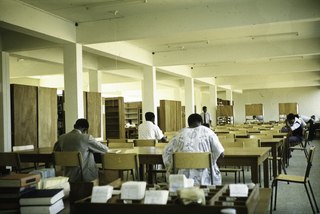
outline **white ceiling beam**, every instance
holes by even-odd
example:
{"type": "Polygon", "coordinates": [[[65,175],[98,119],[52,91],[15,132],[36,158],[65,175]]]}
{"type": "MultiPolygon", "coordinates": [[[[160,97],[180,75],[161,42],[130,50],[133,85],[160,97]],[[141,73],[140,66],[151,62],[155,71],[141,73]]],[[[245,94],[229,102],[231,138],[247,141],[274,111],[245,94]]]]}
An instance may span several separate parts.
{"type": "Polygon", "coordinates": [[[105,72],[103,73],[107,73],[124,77],[133,79],[132,80],[132,81],[143,80],[143,74],[141,70],[135,69],[120,69],[116,70],[100,70],[105,72]]]}
{"type": "Polygon", "coordinates": [[[77,27],[77,38],[78,42],[88,44],[107,42],[133,40],[138,39],[166,37],[168,35],[182,35],[186,33],[198,31],[208,31],[208,29],[219,29],[243,26],[257,25],[261,24],[272,23],[286,22],[294,20],[319,20],[320,12],[318,8],[320,8],[320,2],[316,0],[284,0],[280,2],[275,0],[271,0],[267,2],[258,2],[252,0],[247,2],[239,1],[214,1],[204,7],[196,7],[178,10],[171,10],[166,12],[156,13],[142,14],[134,16],[122,17],[114,19],[102,20],[91,22],[80,23],[77,27]]]}
{"type": "Polygon", "coordinates": [[[192,71],[192,76],[195,78],[205,77],[212,76],[218,77],[222,76],[243,75],[247,75],[251,74],[255,75],[268,73],[269,74],[274,74],[294,72],[303,72],[320,71],[320,58],[311,59],[289,60],[285,60],[285,57],[283,61],[272,61],[262,62],[244,63],[238,62],[240,63],[221,64],[199,67],[194,67],[192,71]]]}
{"type": "Polygon", "coordinates": [[[33,7],[23,3],[19,1],[7,0],[0,0],[0,26],[12,30],[27,34],[28,35],[47,40],[55,42],[76,42],[76,28],[74,23],[48,13],[42,10],[37,9],[33,7]]]}
{"type": "Polygon", "coordinates": [[[252,43],[242,43],[227,45],[215,45],[200,49],[187,49],[174,52],[158,53],[154,55],[154,63],[156,66],[190,64],[204,64],[208,62],[226,62],[249,61],[253,59],[266,59],[287,56],[316,55],[320,55],[320,46],[319,37],[314,39],[277,41],[273,42],[260,41],[258,42],[252,41],[252,43]]]}

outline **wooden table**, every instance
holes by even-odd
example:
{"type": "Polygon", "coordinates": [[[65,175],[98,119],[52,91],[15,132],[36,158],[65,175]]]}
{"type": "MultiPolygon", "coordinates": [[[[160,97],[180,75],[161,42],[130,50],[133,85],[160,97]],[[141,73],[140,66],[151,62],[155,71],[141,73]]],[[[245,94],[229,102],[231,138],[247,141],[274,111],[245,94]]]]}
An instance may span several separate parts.
{"type": "Polygon", "coordinates": [[[283,138],[261,138],[260,141],[262,147],[271,147],[271,151],[273,159],[272,162],[273,173],[273,177],[275,177],[279,174],[281,173],[281,165],[278,165],[277,157],[282,153],[281,149],[281,145],[282,147],[284,141],[283,138]]]}
{"type": "MultiPolygon", "coordinates": [[[[264,187],[269,187],[269,183],[268,176],[269,178],[268,167],[268,154],[271,149],[270,147],[261,147],[259,148],[226,148],[224,158],[219,158],[219,164],[223,165],[244,166],[251,166],[251,172],[252,182],[259,183],[259,166],[263,163],[264,169],[264,187]]],[[[126,149],[120,148],[121,152],[127,153],[132,152],[136,152],[139,156],[139,163],[142,165],[163,164],[162,156],[163,148],[159,147],[136,147],[133,149],[126,149]]],[[[31,151],[23,151],[19,152],[21,161],[26,162],[44,162],[48,165],[52,164],[54,160],[52,152],[52,148],[42,148],[31,151]]],[[[101,157],[98,153],[95,157],[97,163],[101,162],[101,157]]],[[[149,183],[152,183],[152,176],[149,175],[148,180],[149,183]]],[[[140,169],[140,174],[143,172],[144,168],[140,169]]]]}
{"type": "Polygon", "coordinates": [[[259,183],[259,166],[263,164],[264,183],[264,187],[267,188],[269,187],[269,180],[268,161],[269,151],[272,149],[269,147],[246,148],[230,147],[226,147],[225,150],[224,154],[224,158],[219,158],[218,163],[219,165],[234,166],[250,166],[251,170],[251,178],[253,183],[259,183]]]}

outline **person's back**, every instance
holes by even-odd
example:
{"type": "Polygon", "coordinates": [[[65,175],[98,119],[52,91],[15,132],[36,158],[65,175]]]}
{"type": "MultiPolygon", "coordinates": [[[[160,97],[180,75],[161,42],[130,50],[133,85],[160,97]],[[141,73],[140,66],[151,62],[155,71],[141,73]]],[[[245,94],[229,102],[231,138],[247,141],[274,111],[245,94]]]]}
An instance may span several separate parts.
{"type": "Polygon", "coordinates": [[[146,111],[145,116],[146,121],[139,125],[138,130],[138,138],[141,139],[154,139],[166,142],[167,140],[163,133],[158,126],[154,124],[155,116],[152,112],[147,112],[146,111]]]}
{"type": "MultiPolygon", "coordinates": [[[[80,119],[76,121],[73,130],[68,133],[64,134],[59,137],[58,141],[55,145],[54,151],[80,151],[82,155],[83,161],[83,167],[84,181],[90,181],[95,180],[98,176],[98,169],[95,162],[94,158],[93,153],[104,153],[108,151],[108,147],[97,141],[90,135],[85,133],[89,127],[88,122],[84,119],[80,119]]],[[[77,182],[81,180],[81,173],[79,168],[75,167],[66,167],[64,171],[64,175],[68,177],[70,182],[77,182]]]]}
{"type": "MultiPolygon", "coordinates": [[[[224,149],[221,144],[216,134],[210,129],[204,126],[201,126],[201,116],[198,114],[191,114],[188,119],[189,127],[185,128],[181,130],[173,137],[165,148],[163,154],[163,161],[166,166],[167,170],[167,176],[169,175],[172,169],[172,154],[175,152],[212,152],[212,162],[214,170],[214,185],[221,185],[221,176],[216,162],[219,157],[224,151],[224,149]],[[197,122],[197,125],[194,125],[194,122],[197,122]]],[[[184,169],[185,170],[179,170],[178,174],[185,174],[187,178],[193,178],[195,184],[207,185],[211,185],[211,180],[208,169],[203,170],[195,169],[188,170],[184,169]]]]}

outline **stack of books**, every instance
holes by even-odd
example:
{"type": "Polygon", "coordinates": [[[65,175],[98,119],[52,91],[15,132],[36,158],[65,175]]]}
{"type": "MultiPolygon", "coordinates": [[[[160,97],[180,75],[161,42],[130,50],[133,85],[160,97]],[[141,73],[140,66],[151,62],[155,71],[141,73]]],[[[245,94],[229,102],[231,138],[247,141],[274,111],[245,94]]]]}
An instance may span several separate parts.
{"type": "Polygon", "coordinates": [[[64,193],[63,189],[37,189],[35,190],[27,193],[21,196],[19,201],[20,205],[20,213],[23,214],[44,214],[46,213],[51,214],[55,214],[59,212],[64,209],[64,200],[63,202],[64,193]]]}
{"type": "Polygon", "coordinates": [[[21,174],[13,173],[11,174],[5,175],[0,177],[0,212],[7,212],[7,211],[11,212],[19,211],[20,207],[19,200],[23,195],[35,190],[36,186],[40,179],[40,175],[32,174],[21,174]]]}

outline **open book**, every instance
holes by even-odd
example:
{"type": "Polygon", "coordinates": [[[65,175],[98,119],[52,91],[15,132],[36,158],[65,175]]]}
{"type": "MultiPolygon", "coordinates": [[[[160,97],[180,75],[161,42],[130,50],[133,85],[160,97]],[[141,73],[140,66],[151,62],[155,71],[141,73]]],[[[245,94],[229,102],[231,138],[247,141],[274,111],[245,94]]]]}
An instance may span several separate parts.
{"type": "Polygon", "coordinates": [[[119,149],[110,149],[109,148],[108,153],[120,153],[122,151],[119,149]]]}

